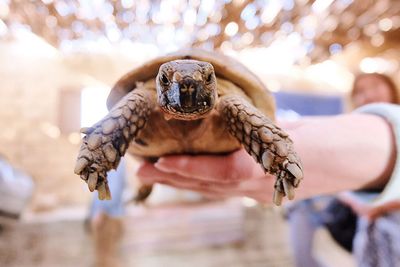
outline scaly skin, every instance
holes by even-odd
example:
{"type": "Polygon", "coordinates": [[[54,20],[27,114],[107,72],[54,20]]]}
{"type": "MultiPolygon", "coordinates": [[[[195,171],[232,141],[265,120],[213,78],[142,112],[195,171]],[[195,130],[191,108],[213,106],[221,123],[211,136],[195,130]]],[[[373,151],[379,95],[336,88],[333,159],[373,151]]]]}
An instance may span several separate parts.
{"type": "Polygon", "coordinates": [[[147,119],[154,107],[155,102],[150,91],[143,88],[137,88],[129,93],[117,103],[107,116],[90,128],[82,129],[82,132],[86,135],[83,140],[78,156],[74,172],[87,182],[90,191],[98,190],[99,199],[111,199],[111,196],[107,180],[107,172],[112,169],[116,169],[119,163],[120,159],[125,153],[130,143],[138,134],[141,129],[145,126],[147,119]]]}
{"type": "MultiPolygon", "coordinates": [[[[144,126],[155,106],[156,102],[161,109],[155,112],[162,112],[170,118],[177,120],[196,120],[209,115],[211,110],[216,108],[222,119],[226,121],[229,131],[245,148],[250,155],[263,167],[264,171],[273,174],[277,177],[273,200],[276,205],[280,205],[284,196],[294,199],[294,188],[298,186],[303,177],[303,173],[300,160],[294,151],[292,142],[286,133],[278,127],[263,113],[245,100],[242,96],[232,93],[223,96],[217,101],[217,81],[213,67],[210,63],[193,60],[177,60],[162,64],[155,80],[157,92],[157,100],[155,91],[147,90],[142,83],[136,84],[137,88],[129,93],[117,103],[106,117],[92,127],[84,130],[85,135],[78,158],[74,172],[87,182],[90,191],[98,190],[100,199],[110,199],[111,196],[107,181],[107,172],[117,167],[120,159],[125,153],[130,143],[144,126]]],[[[146,186],[141,188],[137,197],[138,201],[144,200],[151,192],[151,186],[146,186]]]]}
{"type": "Polygon", "coordinates": [[[276,205],[280,205],[284,196],[286,196],[290,199],[294,199],[294,188],[298,186],[303,176],[302,166],[300,160],[294,151],[292,142],[288,135],[278,127],[269,119],[249,103],[240,97],[236,96],[223,96],[220,100],[217,108],[223,118],[224,117],[229,130],[236,138],[244,146],[246,150],[257,162],[261,164],[265,172],[276,175],[277,179],[275,183],[275,188],[273,201],[276,205]]]}

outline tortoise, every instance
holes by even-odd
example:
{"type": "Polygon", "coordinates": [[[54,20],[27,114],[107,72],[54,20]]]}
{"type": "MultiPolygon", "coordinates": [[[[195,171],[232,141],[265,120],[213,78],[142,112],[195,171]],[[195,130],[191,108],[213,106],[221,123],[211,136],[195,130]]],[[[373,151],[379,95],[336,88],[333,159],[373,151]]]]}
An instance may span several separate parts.
{"type": "MultiPolygon", "coordinates": [[[[107,171],[115,169],[127,150],[134,155],[153,160],[165,155],[178,154],[220,154],[232,152],[242,147],[260,164],[264,171],[277,176],[274,187],[273,202],[280,206],[283,197],[294,198],[294,190],[303,178],[303,171],[300,159],[294,151],[292,142],[287,133],[274,124],[275,106],[273,97],[258,77],[238,61],[223,54],[196,49],[180,51],[153,59],[123,76],[112,89],[107,100],[108,114],[102,119],[91,127],[80,129],[85,134],[78,156],[74,172],[87,182],[90,191],[98,190],[98,199],[111,199],[107,178],[107,171]]],[[[143,186],[139,192],[143,199],[151,192],[150,188],[143,186]]]]}

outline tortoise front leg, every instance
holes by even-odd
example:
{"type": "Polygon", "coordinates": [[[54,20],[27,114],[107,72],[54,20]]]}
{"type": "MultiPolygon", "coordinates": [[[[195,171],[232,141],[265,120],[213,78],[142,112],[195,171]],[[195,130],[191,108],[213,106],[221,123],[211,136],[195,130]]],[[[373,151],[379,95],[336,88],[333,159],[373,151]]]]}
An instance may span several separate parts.
{"type": "Polygon", "coordinates": [[[284,196],[286,196],[290,199],[294,199],[294,188],[298,186],[303,176],[302,166],[300,160],[294,151],[292,142],[288,135],[278,127],[268,118],[244,99],[236,96],[225,96],[220,99],[217,109],[226,122],[230,133],[235,136],[238,141],[243,144],[246,150],[257,162],[261,164],[265,172],[273,174],[277,177],[273,199],[273,201],[276,205],[280,205],[284,196]]]}
{"type": "Polygon", "coordinates": [[[119,101],[106,117],[91,127],[82,129],[81,132],[85,134],[77,159],[74,172],[87,182],[90,191],[98,190],[99,199],[111,199],[111,196],[107,180],[107,172],[112,169],[116,169],[119,163],[120,159],[125,153],[130,143],[138,134],[140,130],[144,127],[153,107],[155,100],[153,93],[145,88],[139,88],[132,91],[119,101]]]}

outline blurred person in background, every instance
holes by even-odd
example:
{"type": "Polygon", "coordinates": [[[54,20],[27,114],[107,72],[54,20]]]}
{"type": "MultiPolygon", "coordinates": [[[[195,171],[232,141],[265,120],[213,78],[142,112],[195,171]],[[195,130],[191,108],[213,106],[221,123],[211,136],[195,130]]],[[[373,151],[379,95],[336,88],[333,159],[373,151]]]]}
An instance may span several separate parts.
{"type": "MultiPolygon", "coordinates": [[[[395,86],[387,77],[379,74],[363,74],[356,78],[351,96],[355,107],[360,107],[351,114],[327,117],[302,118],[295,122],[280,123],[282,127],[289,133],[303,162],[305,178],[296,192],[298,199],[350,190],[355,191],[361,189],[365,191],[373,191],[372,195],[363,193],[356,196],[350,193],[350,197],[341,197],[351,208],[349,213],[359,215],[361,219],[357,221],[356,247],[355,255],[360,266],[394,266],[393,262],[400,262],[400,233],[398,212],[387,212],[397,210],[400,200],[400,160],[397,155],[400,150],[400,107],[396,105],[398,96],[395,86]],[[363,104],[373,103],[374,94],[378,102],[389,102],[393,104],[371,104],[360,108],[363,104]],[[381,225],[391,225],[386,229],[381,225]],[[387,236],[393,236],[388,240],[387,236]],[[372,240],[377,242],[366,242],[372,240]]],[[[247,196],[268,204],[272,197],[274,177],[264,173],[253,160],[242,149],[225,156],[176,156],[162,157],[156,164],[144,163],[137,173],[144,183],[162,183],[181,188],[195,190],[211,198],[220,198],[234,196],[247,196]]],[[[297,236],[301,245],[303,234],[301,230],[292,233],[297,236]]],[[[299,265],[303,263],[295,262],[300,266],[312,267],[314,265],[299,265]]]]}
{"type": "MultiPolygon", "coordinates": [[[[398,190],[375,188],[369,191],[349,192],[345,192],[338,195],[338,203],[342,203],[345,208],[351,209],[354,214],[356,223],[354,237],[347,242],[352,244],[354,254],[359,266],[374,266],[378,267],[383,266],[397,266],[400,262],[400,215],[399,184],[392,184],[391,187],[398,190]]],[[[360,108],[365,105],[372,103],[389,103],[398,105],[400,102],[399,91],[392,79],[387,75],[376,73],[369,74],[361,74],[356,77],[350,97],[353,108],[360,108]]],[[[336,232],[340,233],[340,229],[337,227],[336,232]]],[[[400,114],[390,114],[393,116],[400,115],[400,114]]],[[[335,231],[331,234],[334,238],[335,231]]],[[[393,179],[388,180],[393,183],[393,179]]]]}
{"type": "Polygon", "coordinates": [[[399,104],[399,92],[395,84],[391,78],[386,75],[378,73],[363,73],[356,76],[350,95],[350,99],[351,105],[353,109],[358,108],[367,104],[374,103],[386,103],[399,104]]]}
{"type": "Polygon", "coordinates": [[[116,267],[121,266],[118,255],[120,245],[123,233],[123,225],[122,218],[125,214],[125,205],[123,197],[124,189],[127,183],[126,170],[126,162],[124,158],[122,158],[116,170],[112,170],[108,173],[109,181],[109,186],[112,196],[113,196],[111,200],[99,200],[97,191],[94,193],[89,213],[89,217],[86,223],[92,235],[95,249],[95,267],[116,267]]]}
{"type": "MultiPolygon", "coordinates": [[[[322,266],[314,256],[313,253],[314,241],[316,230],[321,227],[326,227],[333,239],[344,249],[350,253],[354,251],[353,241],[357,231],[362,235],[365,235],[365,226],[358,229],[357,225],[359,221],[363,221],[362,217],[366,216],[372,219],[380,216],[386,212],[386,209],[395,209],[400,206],[400,202],[397,201],[376,206],[371,205],[370,201],[377,197],[379,193],[379,189],[372,189],[372,190],[354,193],[348,192],[340,194],[338,197],[332,196],[322,196],[308,199],[303,201],[299,201],[288,208],[287,216],[289,223],[292,249],[297,267],[304,267],[322,266]],[[302,233],[301,237],[297,233],[302,233]]],[[[398,91],[394,83],[391,78],[383,74],[375,73],[364,73],[356,76],[349,96],[350,108],[356,109],[368,104],[375,103],[385,103],[398,104],[398,91]]],[[[358,244],[358,248],[366,245],[358,244]]]]}

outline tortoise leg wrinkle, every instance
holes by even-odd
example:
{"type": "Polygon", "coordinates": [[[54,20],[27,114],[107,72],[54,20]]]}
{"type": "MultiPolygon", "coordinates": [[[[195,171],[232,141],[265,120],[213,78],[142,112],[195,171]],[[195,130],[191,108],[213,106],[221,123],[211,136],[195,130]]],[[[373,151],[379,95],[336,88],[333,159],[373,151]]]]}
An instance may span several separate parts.
{"type": "Polygon", "coordinates": [[[74,171],[77,174],[87,183],[90,191],[98,190],[98,195],[99,199],[111,199],[111,196],[107,180],[107,172],[112,169],[116,169],[119,163],[120,159],[125,153],[130,143],[138,134],[140,130],[144,127],[153,107],[155,100],[151,92],[143,88],[133,90],[129,93],[116,104],[106,117],[89,128],[84,128],[80,131],[85,134],[77,159],[74,171]]]}
{"type": "Polygon", "coordinates": [[[276,205],[280,205],[284,196],[290,199],[294,199],[294,190],[303,178],[303,172],[301,162],[299,158],[293,149],[293,143],[286,133],[278,127],[267,117],[249,103],[239,97],[233,96],[225,96],[221,98],[217,108],[222,117],[224,118],[231,134],[244,146],[246,150],[263,168],[265,172],[270,173],[276,176],[275,188],[273,197],[273,201],[276,205]]]}

